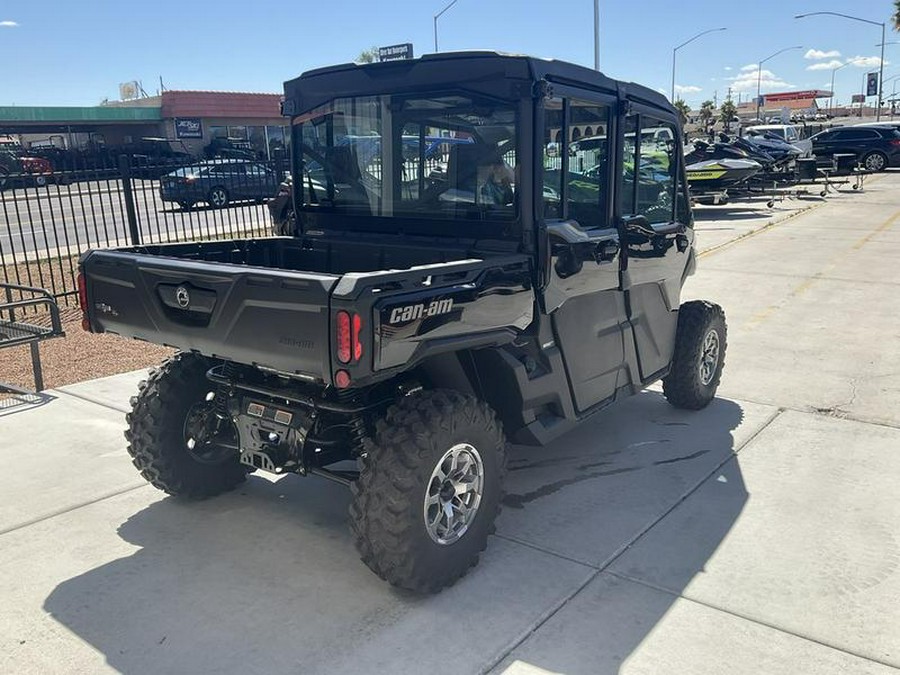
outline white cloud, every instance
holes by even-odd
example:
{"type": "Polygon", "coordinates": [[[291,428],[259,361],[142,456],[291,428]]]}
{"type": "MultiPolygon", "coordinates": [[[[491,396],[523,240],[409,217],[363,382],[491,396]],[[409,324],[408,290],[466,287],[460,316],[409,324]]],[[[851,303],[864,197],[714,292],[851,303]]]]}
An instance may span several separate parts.
{"type": "Polygon", "coordinates": [[[806,59],[818,60],[828,58],[832,58],[841,56],[840,52],[836,50],[825,51],[814,49],[809,49],[804,55],[805,60],[806,59]]]}
{"type": "MultiPolygon", "coordinates": [[[[881,62],[880,58],[875,56],[861,56],[857,55],[847,60],[851,65],[862,68],[867,68],[878,67],[881,62]]],[[[883,65],[889,65],[889,61],[885,61],[883,65]]]]}
{"type": "Polygon", "coordinates": [[[759,71],[755,65],[751,71],[742,67],[742,71],[739,75],[727,79],[732,82],[732,90],[735,92],[750,92],[755,93],[757,88],[757,78],[759,75],[759,85],[761,91],[770,91],[774,89],[791,89],[796,86],[789,83],[769,70],[765,69],[759,71]]]}
{"type": "Polygon", "coordinates": [[[844,65],[840,60],[836,60],[824,61],[812,64],[805,69],[809,71],[830,70],[840,67],[844,65]]]}
{"type": "Polygon", "coordinates": [[[16,21],[6,20],[2,20],[4,21],[0,21],[0,27],[18,27],[19,25],[16,21]]]}
{"type": "Polygon", "coordinates": [[[758,67],[758,64],[753,63],[755,64],[748,64],[740,68],[741,71],[756,71],[758,67]]]}
{"type": "Polygon", "coordinates": [[[724,67],[725,72],[726,71],[730,71],[734,69],[733,68],[729,66],[724,67]]]}
{"type": "Polygon", "coordinates": [[[703,89],[694,85],[681,85],[675,84],[675,90],[676,94],[687,94],[698,93],[703,89]]]}

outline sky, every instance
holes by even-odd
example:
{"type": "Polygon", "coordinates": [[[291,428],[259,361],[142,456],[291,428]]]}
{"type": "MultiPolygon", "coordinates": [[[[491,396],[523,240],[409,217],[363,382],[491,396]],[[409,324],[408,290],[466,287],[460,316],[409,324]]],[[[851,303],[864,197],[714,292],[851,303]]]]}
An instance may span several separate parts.
{"type": "MultiPolygon", "coordinates": [[[[434,51],[433,16],[451,0],[333,0],[314,2],[307,0],[152,0],[0,0],[0,105],[94,105],[105,99],[117,99],[119,83],[139,79],[148,95],[156,94],[161,80],[168,89],[280,92],[284,81],[312,68],[351,61],[366,47],[412,42],[416,55],[434,51]]],[[[851,63],[835,72],[836,101],[844,102],[860,91],[865,72],[878,69],[880,27],[830,16],[793,19],[796,13],[833,10],[887,23],[886,41],[900,41],[890,24],[891,0],[757,0],[753,3],[704,0],[600,0],[601,69],[609,76],[634,81],[670,93],[673,48],[705,29],[725,27],[678,50],[676,83],[681,96],[695,109],[705,99],[724,100],[730,86],[734,99],[755,96],[758,61],[783,48],[800,46],[768,60],[762,68],[762,92],[830,88],[833,67],[851,63]]],[[[527,54],[593,65],[593,0],[460,0],[438,20],[440,51],[486,49],[527,54]]],[[[885,92],[900,88],[900,53],[900,44],[885,45],[885,92]]]]}

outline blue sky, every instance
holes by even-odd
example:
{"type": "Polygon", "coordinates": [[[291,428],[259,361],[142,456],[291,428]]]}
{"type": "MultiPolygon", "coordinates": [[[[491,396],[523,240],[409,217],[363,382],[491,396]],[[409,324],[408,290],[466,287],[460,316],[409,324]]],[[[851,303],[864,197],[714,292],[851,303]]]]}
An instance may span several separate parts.
{"type": "MultiPolygon", "coordinates": [[[[138,78],[148,93],[155,93],[161,75],[167,88],[279,92],[282,82],[310,68],[353,60],[362,48],[410,41],[418,54],[433,51],[432,16],[450,0],[406,0],[378,1],[240,0],[3,0],[0,4],[0,105],[94,105],[104,98],[117,99],[118,83],[138,78]]],[[[704,0],[643,0],[636,2],[601,0],[601,68],[609,75],[669,91],[672,48],[703,29],[725,26],[727,30],[706,36],[678,51],[678,83],[686,100],[694,107],[717,92],[720,101],[731,85],[737,98],[755,95],[757,61],[784,47],[803,45],[764,64],[763,90],[829,88],[831,68],[861,56],[855,63],[836,71],[835,89],[841,102],[858,92],[865,72],[877,69],[879,27],[826,16],[795,20],[794,14],[815,11],[839,11],[878,21],[889,21],[891,0],[757,0],[753,3],[704,0]]],[[[588,65],[593,64],[593,0],[461,0],[439,20],[441,50],[485,48],[558,58],[588,65]]],[[[885,80],[900,74],[900,44],[885,47],[885,80]]],[[[888,24],[887,40],[900,40],[888,24]]]]}

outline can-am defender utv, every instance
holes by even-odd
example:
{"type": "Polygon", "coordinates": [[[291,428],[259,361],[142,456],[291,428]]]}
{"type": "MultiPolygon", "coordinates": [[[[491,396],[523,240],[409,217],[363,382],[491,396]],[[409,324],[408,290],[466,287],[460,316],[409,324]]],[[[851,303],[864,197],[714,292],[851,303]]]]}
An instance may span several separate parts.
{"type": "Polygon", "coordinates": [[[320,475],[352,486],[351,531],[364,563],[390,583],[419,592],[435,592],[454,582],[478,561],[500,509],[507,442],[545,445],[607,405],[662,378],[664,394],[674,406],[699,410],[715,396],[725,356],[726,328],[722,309],[708,302],[679,303],[682,285],[696,265],[678,114],[661,94],[572,64],[492,53],[445,53],[414,60],[323,68],[286,83],[283,111],[290,119],[296,236],[152,245],[88,252],[81,260],[80,292],[86,327],[177,347],[182,351],[153,372],[133,400],[126,433],[134,463],[149,482],[172,495],[201,499],[232,489],[254,470],[320,475]]]}

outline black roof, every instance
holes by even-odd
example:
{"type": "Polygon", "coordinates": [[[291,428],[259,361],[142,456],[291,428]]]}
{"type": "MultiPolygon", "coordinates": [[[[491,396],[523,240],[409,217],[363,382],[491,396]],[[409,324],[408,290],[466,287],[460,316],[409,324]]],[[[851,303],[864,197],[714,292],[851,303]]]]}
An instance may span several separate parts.
{"type": "Polygon", "coordinates": [[[285,97],[283,110],[285,115],[296,115],[310,111],[338,97],[374,95],[384,93],[413,93],[422,89],[459,88],[508,100],[517,100],[531,95],[533,84],[544,80],[551,84],[567,85],[627,96],[674,113],[666,97],[656,91],[637,84],[617,81],[591,69],[563,61],[485,51],[430,53],[416,59],[366,64],[351,63],[310,70],[284,84],[285,97]]]}

